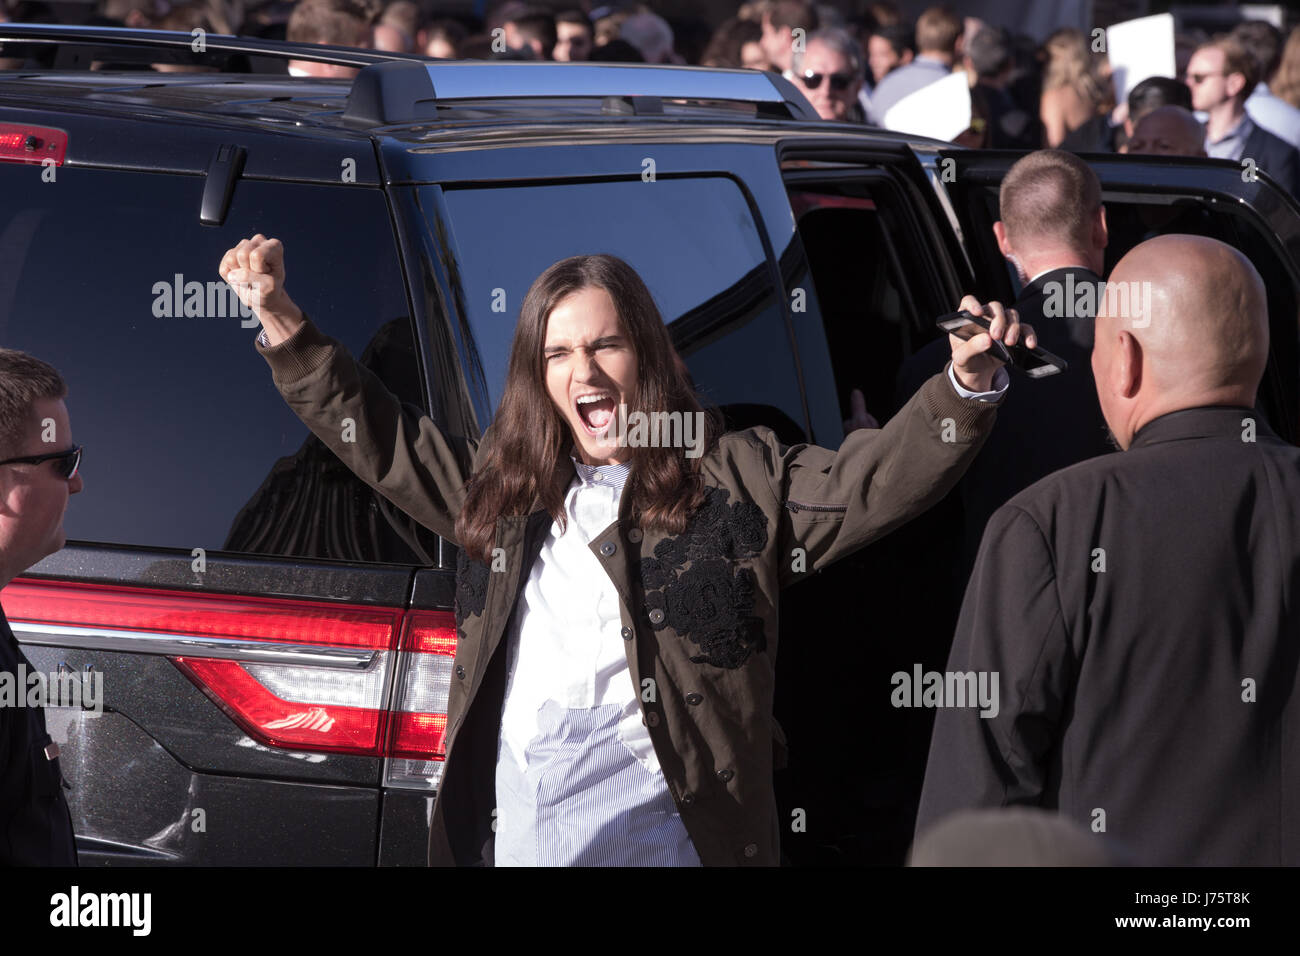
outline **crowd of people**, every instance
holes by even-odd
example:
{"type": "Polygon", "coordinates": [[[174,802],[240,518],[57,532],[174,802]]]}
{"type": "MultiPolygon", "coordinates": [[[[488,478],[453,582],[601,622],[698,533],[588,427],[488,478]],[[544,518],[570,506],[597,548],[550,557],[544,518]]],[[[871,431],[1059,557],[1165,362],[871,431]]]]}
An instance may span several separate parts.
{"type": "MultiPolygon", "coordinates": [[[[102,0],[87,22],[242,35],[464,59],[506,59],[677,64],[776,71],[791,80],[825,120],[868,123],[912,132],[907,97],[954,73],[965,73],[970,93],[970,124],[953,141],[972,147],[1027,149],[1058,146],[1076,151],[1135,151],[1239,159],[1247,156],[1294,191],[1300,180],[1300,25],[1287,35],[1265,20],[1245,20],[1227,34],[1180,33],[1175,36],[1176,77],[1156,77],[1118,103],[1104,46],[1077,28],[1060,28],[1041,42],[936,5],[909,22],[894,2],[754,0],[736,5],[723,0],[695,5],[624,2],[560,5],[505,0],[486,4],[485,17],[446,14],[449,7],[434,0],[188,0],[102,0]],[[1159,109],[1146,129],[1138,131],[1140,120],[1159,109]]],[[[0,19],[46,21],[55,19],[52,6],[39,0],[0,0],[0,19]]],[[[295,59],[288,68],[295,75],[349,76],[354,69],[295,59]]]]}

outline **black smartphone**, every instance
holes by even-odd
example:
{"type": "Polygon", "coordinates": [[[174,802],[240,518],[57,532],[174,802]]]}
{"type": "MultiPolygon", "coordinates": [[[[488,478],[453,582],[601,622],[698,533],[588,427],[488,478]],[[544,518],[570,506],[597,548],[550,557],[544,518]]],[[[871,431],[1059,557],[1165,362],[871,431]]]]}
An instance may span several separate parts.
{"type": "MultiPolygon", "coordinates": [[[[1008,346],[1001,341],[993,340],[991,353],[1005,364],[1018,369],[1033,378],[1040,378],[1060,373],[1068,367],[1068,363],[1063,359],[1041,348],[1028,348],[1020,344],[1008,346]]],[[[990,318],[975,315],[967,311],[959,311],[942,316],[936,320],[936,325],[944,331],[967,340],[991,328],[990,318]]]]}

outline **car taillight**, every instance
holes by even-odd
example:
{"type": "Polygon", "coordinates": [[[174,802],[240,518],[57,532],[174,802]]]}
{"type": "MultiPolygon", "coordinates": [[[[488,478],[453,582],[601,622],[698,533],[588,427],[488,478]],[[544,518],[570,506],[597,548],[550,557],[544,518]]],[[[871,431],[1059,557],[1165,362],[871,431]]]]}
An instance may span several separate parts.
{"type": "Polygon", "coordinates": [[[407,613],[404,625],[387,751],[389,758],[384,781],[389,786],[436,788],[440,780],[444,757],[448,696],[457,638],[454,616],[449,612],[414,611],[407,613]]]}
{"type": "Polygon", "coordinates": [[[453,613],[442,611],[413,611],[346,604],[17,579],[2,591],[5,612],[19,630],[34,631],[101,648],[166,656],[255,741],[273,747],[385,757],[385,784],[416,789],[437,789],[444,764],[448,697],[457,638],[453,613]]]}
{"type": "Polygon", "coordinates": [[[56,166],[62,166],[65,160],[68,142],[67,132],[58,129],[24,124],[0,123],[0,161],[36,164],[43,164],[48,158],[56,166]]]}
{"type": "Polygon", "coordinates": [[[400,610],[309,601],[170,592],[101,585],[83,585],[26,581],[12,583],[2,594],[10,620],[83,633],[87,629],[113,637],[122,648],[164,654],[253,739],[265,745],[305,750],[382,756],[388,720],[385,699],[402,614],[400,610]]]}

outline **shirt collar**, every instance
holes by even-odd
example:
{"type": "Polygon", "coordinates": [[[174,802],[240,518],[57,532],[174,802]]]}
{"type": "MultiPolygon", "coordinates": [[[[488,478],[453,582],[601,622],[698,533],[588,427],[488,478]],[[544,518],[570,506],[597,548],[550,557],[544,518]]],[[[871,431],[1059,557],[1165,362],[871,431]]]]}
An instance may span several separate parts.
{"type": "Polygon", "coordinates": [[[1082,264],[1074,264],[1072,265],[1054,267],[1041,271],[1029,279],[1025,284],[1025,289],[1054,272],[1085,272],[1095,276],[1090,267],[1082,264]]]}
{"type": "Polygon", "coordinates": [[[587,465],[571,453],[570,457],[580,482],[585,487],[609,486],[621,491],[630,472],[630,464],[626,462],[615,464],[587,465]]]}
{"type": "Polygon", "coordinates": [[[1207,145],[1216,145],[1229,140],[1242,139],[1247,139],[1255,127],[1249,116],[1249,114],[1243,113],[1242,119],[1231,129],[1221,137],[1211,143],[1207,141],[1207,145]]]}
{"type": "Polygon", "coordinates": [[[1254,419],[1257,437],[1275,437],[1261,414],[1255,409],[1233,406],[1203,406],[1174,411],[1151,420],[1137,430],[1130,445],[1131,449],[1172,441],[1214,437],[1230,437],[1240,440],[1245,426],[1241,422],[1246,418],[1254,419]]]}

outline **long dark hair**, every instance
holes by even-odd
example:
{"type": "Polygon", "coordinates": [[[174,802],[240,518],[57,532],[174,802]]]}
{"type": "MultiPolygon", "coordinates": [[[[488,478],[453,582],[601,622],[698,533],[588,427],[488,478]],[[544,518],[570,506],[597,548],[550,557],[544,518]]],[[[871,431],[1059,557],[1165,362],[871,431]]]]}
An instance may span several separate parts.
{"type": "Polygon", "coordinates": [[[634,269],[616,256],[601,254],[569,257],[553,264],[535,280],[524,299],[511,350],[503,396],[483,456],[466,487],[467,498],[456,522],[457,542],[470,558],[489,562],[499,516],[529,514],[537,497],[555,522],[564,527],[563,496],[574,472],[568,455],[573,439],[568,423],[555,406],[546,388],[543,353],[548,317],[562,299],[586,288],[602,288],[610,295],[637,362],[638,384],[627,411],[703,413],[702,455],[687,459],[684,448],[632,447],[626,494],[631,496],[633,513],[642,529],[681,534],[692,511],[702,503],[705,491],[699,471],[700,463],[723,429],[720,413],[702,408],[685,365],[676,351],[649,290],[634,269]]]}

